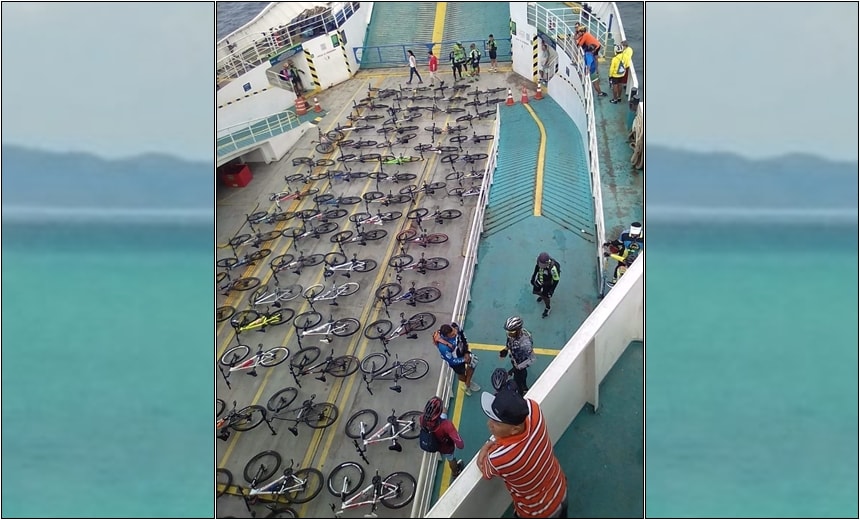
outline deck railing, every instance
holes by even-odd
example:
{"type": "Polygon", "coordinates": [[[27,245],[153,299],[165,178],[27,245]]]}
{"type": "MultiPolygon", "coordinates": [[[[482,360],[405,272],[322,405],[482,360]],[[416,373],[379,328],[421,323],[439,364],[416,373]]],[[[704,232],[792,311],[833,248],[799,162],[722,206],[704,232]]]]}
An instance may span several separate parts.
{"type": "MultiPolygon", "coordinates": [[[[463,253],[464,259],[451,319],[465,328],[464,318],[470,298],[471,285],[477,260],[478,245],[483,231],[484,216],[497,160],[500,125],[499,104],[496,108],[496,119],[493,132],[493,145],[488,157],[481,188],[481,193],[477,198],[477,204],[463,253]]],[[[429,508],[436,475],[438,455],[424,452],[422,457],[412,509],[411,518],[423,518],[429,508]]],[[[445,404],[452,398],[452,384],[454,380],[454,372],[443,362],[435,395],[439,396],[445,404]]]]}
{"type": "Polygon", "coordinates": [[[301,20],[295,20],[263,32],[241,36],[234,39],[229,36],[218,42],[216,49],[216,77],[219,84],[238,77],[283,51],[317,36],[338,30],[360,7],[360,2],[335,2],[324,11],[301,20]]]}
{"type": "Polygon", "coordinates": [[[286,110],[271,115],[236,124],[217,131],[217,153],[219,157],[227,155],[265,141],[275,136],[286,132],[298,126],[302,123],[292,110],[286,110]]]}

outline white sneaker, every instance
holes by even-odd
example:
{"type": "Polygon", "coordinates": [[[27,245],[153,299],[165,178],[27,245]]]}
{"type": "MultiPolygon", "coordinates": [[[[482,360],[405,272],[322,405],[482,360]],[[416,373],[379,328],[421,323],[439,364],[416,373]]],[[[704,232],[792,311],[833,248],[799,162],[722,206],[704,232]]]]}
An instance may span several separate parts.
{"type": "Polygon", "coordinates": [[[469,390],[473,392],[476,392],[481,390],[481,387],[474,382],[472,382],[470,386],[469,390]]]}

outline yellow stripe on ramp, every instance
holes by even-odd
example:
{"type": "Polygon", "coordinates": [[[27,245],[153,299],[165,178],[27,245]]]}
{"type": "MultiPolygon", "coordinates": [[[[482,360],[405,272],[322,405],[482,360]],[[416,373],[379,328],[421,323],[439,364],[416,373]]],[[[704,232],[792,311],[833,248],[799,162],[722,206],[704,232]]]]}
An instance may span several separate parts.
{"type": "Polygon", "coordinates": [[[546,131],[539,117],[528,104],[523,104],[534,119],[540,131],[540,141],[537,160],[535,183],[535,196],[533,212],[533,216],[541,216],[542,212],[542,203],[543,179],[545,163],[546,147],[546,131]]]}
{"type": "MultiPolygon", "coordinates": [[[[447,9],[447,2],[436,2],[436,11],[432,36],[432,42],[441,42],[443,37],[444,25],[447,9]]],[[[433,51],[437,58],[441,56],[441,44],[435,44],[433,47],[433,51]]]]}

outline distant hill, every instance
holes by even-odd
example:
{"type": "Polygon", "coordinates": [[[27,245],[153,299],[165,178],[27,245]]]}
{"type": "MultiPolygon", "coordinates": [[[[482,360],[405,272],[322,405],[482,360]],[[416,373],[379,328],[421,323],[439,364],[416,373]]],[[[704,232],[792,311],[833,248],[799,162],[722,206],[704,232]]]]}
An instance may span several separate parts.
{"type": "Polygon", "coordinates": [[[734,208],[761,210],[852,210],[856,212],[858,205],[858,163],[835,162],[809,155],[795,154],[767,160],[752,160],[728,153],[704,153],[676,150],[655,146],[646,146],[646,214],[649,207],[734,208]]]}
{"type": "Polygon", "coordinates": [[[120,160],[107,160],[89,154],[49,152],[3,144],[2,149],[2,204],[4,213],[19,208],[81,208],[96,208],[102,211],[119,210],[129,211],[150,210],[192,211],[207,210],[211,211],[214,205],[214,164],[193,162],[165,155],[151,154],[120,160]]]}

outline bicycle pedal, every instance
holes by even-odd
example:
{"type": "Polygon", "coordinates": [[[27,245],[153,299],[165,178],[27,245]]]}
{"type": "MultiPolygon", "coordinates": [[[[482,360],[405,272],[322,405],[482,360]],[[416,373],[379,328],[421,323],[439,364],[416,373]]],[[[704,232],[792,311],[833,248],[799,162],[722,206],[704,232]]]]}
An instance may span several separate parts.
{"type": "Polygon", "coordinates": [[[399,393],[402,391],[402,387],[399,385],[395,385],[397,386],[391,386],[390,389],[398,393],[399,393]]]}
{"type": "Polygon", "coordinates": [[[333,301],[333,302],[330,303],[331,306],[339,306],[339,304],[338,303],[333,301]]]}
{"type": "Polygon", "coordinates": [[[389,446],[388,449],[392,451],[401,452],[402,452],[402,446],[399,444],[394,444],[396,445],[389,446]]]}
{"type": "Polygon", "coordinates": [[[291,427],[287,429],[295,436],[298,436],[298,431],[296,427],[291,427]]]}
{"type": "Polygon", "coordinates": [[[410,334],[406,336],[408,337],[406,338],[411,339],[417,339],[418,337],[418,335],[416,334],[410,334]]]}

